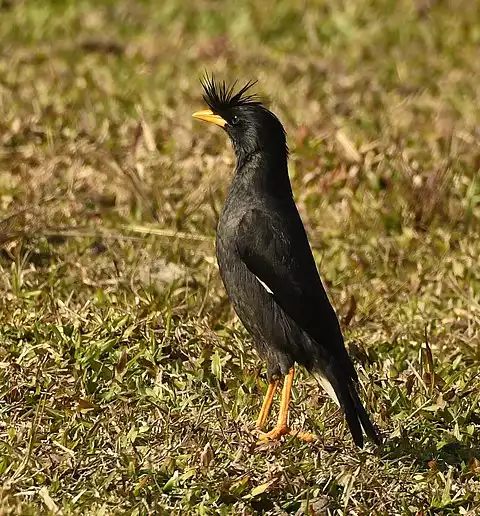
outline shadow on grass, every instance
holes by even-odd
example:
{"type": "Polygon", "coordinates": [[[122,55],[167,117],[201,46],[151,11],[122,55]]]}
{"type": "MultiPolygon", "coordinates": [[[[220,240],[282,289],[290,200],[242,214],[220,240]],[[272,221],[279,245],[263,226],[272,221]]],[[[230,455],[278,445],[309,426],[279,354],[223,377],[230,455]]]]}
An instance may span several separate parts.
{"type": "Polygon", "coordinates": [[[426,443],[421,440],[416,441],[407,437],[399,437],[391,439],[385,444],[381,453],[382,457],[387,460],[394,460],[402,458],[411,457],[416,464],[422,468],[435,469],[442,469],[448,466],[452,466],[462,469],[473,459],[480,457],[480,443],[477,442],[466,444],[456,441],[444,444],[439,448],[438,443],[433,441],[426,443]]]}

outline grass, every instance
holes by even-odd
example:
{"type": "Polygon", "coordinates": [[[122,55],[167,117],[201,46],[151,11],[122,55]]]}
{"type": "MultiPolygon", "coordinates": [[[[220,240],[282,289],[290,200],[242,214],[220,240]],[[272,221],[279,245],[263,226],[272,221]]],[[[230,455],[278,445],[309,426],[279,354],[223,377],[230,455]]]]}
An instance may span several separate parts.
{"type": "Polygon", "coordinates": [[[1,1],[0,114],[0,436],[0,514],[386,514],[477,514],[480,510],[480,295],[479,78],[480,13],[472,1],[313,1],[298,7],[294,1],[226,3],[216,2],[29,2],[1,1]],[[198,78],[206,69],[227,80],[255,78],[290,135],[292,185],[326,286],[339,314],[364,387],[363,396],[387,443],[380,449],[355,450],[341,416],[309,376],[300,371],[295,384],[292,424],[319,434],[313,446],[294,440],[258,447],[248,430],[257,415],[265,387],[264,373],[247,336],[228,303],[218,275],[214,255],[215,226],[233,167],[233,154],[222,132],[190,120],[192,111],[203,108],[198,78]]]}

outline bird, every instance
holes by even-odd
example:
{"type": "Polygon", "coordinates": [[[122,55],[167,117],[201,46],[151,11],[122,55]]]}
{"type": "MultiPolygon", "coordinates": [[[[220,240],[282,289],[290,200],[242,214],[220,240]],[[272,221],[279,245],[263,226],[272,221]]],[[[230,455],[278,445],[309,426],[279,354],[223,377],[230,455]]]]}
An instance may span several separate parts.
{"type": "Polygon", "coordinates": [[[224,129],[232,144],[236,159],[235,169],[219,218],[216,233],[216,253],[219,272],[228,296],[240,320],[252,338],[257,354],[266,362],[268,387],[255,427],[261,441],[275,441],[288,434],[311,442],[316,438],[313,434],[289,428],[288,415],[296,364],[314,374],[327,393],[342,410],[354,442],[361,449],[364,445],[364,433],[378,446],[381,441],[359,397],[357,373],[346,349],[338,318],[321,281],[307,235],[295,202],[288,172],[289,151],[284,128],[279,119],[251,89],[257,81],[248,81],[243,87],[216,80],[213,75],[205,74],[201,80],[204,100],[209,108],[193,113],[195,119],[212,123],[224,129]],[[274,396],[283,378],[278,421],[272,430],[264,432],[274,396]]]}

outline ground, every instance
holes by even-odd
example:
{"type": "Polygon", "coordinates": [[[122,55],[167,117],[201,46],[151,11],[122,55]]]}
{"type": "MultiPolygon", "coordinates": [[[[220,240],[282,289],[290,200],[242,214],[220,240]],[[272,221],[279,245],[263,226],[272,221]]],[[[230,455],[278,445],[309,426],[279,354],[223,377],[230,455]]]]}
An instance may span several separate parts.
{"type": "Polygon", "coordinates": [[[263,1],[62,2],[2,0],[0,20],[0,442],[0,514],[206,514],[357,514],[478,514],[480,510],[480,182],[480,58],[480,9],[470,0],[263,1]],[[311,376],[300,370],[293,391],[292,425],[318,434],[312,445],[293,438],[259,446],[250,432],[266,390],[265,373],[246,332],[235,317],[220,281],[214,254],[215,227],[234,165],[233,153],[221,129],[194,121],[190,113],[204,108],[199,79],[206,70],[227,81],[258,79],[257,89],[286,126],[291,154],[290,171],[295,196],[324,282],[337,311],[362,382],[362,396],[386,441],[382,448],[355,449],[341,415],[311,376]]]}

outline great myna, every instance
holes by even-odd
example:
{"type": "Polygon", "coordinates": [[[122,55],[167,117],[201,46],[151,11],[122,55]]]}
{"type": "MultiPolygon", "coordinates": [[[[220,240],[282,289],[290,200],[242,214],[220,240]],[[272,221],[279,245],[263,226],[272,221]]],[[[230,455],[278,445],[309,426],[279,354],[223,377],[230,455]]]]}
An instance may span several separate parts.
{"type": "Polygon", "coordinates": [[[290,430],[287,419],[295,362],[315,374],[326,391],[343,410],[354,441],[360,447],[364,446],[363,432],[377,444],[380,440],[357,393],[358,377],[345,347],[338,319],[321,282],[303,224],[293,198],[287,167],[288,153],[285,130],[276,116],[248,91],[254,83],[249,82],[235,94],[234,89],[207,76],[202,82],[205,101],[210,109],[194,113],[193,117],[216,124],[224,129],[230,138],[236,155],[235,173],[217,227],[216,248],[219,270],[227,292],[240,319],[252,337],[258,354],[266,361],[269,386],[256,425],[260,432],[265,426],[274,395],[282,376],[284,380],[278,422],[274,429],[261,435],[261,439],[276,439],[289,433],[311,441],[311,434],[290,430]]]}

